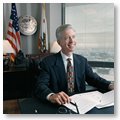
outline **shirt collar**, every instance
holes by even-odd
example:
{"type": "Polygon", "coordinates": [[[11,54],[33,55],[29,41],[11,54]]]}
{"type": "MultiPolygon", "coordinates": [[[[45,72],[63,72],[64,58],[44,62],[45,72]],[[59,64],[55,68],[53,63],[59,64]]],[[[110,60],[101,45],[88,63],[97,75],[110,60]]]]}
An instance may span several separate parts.
{"type": "Polygon", "coordinates": [[[69,56],[65,55],[61,50],[61,55],[63,59],[63,60],[67,60],[69,57],[73,62],[73,54],[72,54],[69,56]]]}

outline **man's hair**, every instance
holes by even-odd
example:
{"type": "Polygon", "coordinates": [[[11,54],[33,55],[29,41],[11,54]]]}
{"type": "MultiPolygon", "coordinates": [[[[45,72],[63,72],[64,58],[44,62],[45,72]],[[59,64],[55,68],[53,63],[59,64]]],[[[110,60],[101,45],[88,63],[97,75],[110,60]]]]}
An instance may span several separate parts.
{"type": "Polygon", "coordinates": [[[73,25],[67,24],[66,24],[59,26],[56,30],[56,36],[57,40],[60,40],[62,36],[62,32],[67,29],[73,29],[75,31],[72,26],[73,25]]]}

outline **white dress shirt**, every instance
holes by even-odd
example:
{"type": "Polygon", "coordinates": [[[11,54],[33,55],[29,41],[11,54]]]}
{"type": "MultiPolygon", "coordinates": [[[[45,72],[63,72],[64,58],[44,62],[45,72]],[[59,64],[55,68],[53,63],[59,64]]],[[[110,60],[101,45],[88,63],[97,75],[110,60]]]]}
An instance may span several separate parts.
{"type": "Polygon", "coordinates": [[[61,50],[61,54],[63,61],[66,73],[67,71],[67,59],[70,58],[71,60],[72,67],[74,65],[73,62],[73,54],[70,55],[72,56],[66,56],[61,50]]]}

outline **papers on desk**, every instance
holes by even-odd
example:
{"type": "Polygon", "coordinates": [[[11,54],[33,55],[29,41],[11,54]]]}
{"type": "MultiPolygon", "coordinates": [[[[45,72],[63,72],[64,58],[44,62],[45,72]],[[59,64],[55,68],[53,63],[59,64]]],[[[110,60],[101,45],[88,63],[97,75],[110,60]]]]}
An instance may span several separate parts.
{"type": "Polygon", "coordinates": [[[111,91],[103,94],[102,93],[102,97],[99,103],[99,104],[95,107],[100,108],[106,107],[114,105],[114,90],[111,91]]]}
{"type": "MultiPolygon", "coordinates": [[[[95,91],[86,93],[76,94],[72,96],[71,97],[73,103],[76,103],[80,114],[84,114],[90,110],[95,107],[100,108],[106,107],[114,105],[114,90],[111,91],[106,93],[103,93],[105,94],[98,92],[100,91],[95,91]]],[[[77,112],[76,107],[69,103],[70,104],[66,103],[68,104],[64,104],[64,105],[75,112],[77,112]]]]}

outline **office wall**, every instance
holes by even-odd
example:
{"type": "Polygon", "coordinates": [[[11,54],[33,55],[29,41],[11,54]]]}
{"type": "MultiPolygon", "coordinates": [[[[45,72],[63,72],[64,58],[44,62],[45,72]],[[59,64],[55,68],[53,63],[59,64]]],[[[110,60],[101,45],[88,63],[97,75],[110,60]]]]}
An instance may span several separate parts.
{"type": "MultiPolygon", "coordinates": [[[[21,48],[25,55],[26,54],[35,54],[39,53],[39,51],[37,47],[38,41],[38,37],[40,28],[41,12],[41,3],[16,3],[16,4],[17,9],[18,17],[26,15],[30,15],[34,17],[36,20],[38,24],[36,33],[30,36],[26,36],[21,34],[21,48]]],[[[55,33],[56,28],[60,25],[61,25],[61,4],[59,3],[47,3],[46,6],[46,14],[48,26],[48,31],[49,47],[50,47],[54,39],[55,40],[56,40],[55,33]]],[[[4,3],[3,6],[3,22],[4,20],[3,25],[3,39],[5,39],[7,31],[9,19],[11,12],[11,4],[9,3],[4,3]]]]}

